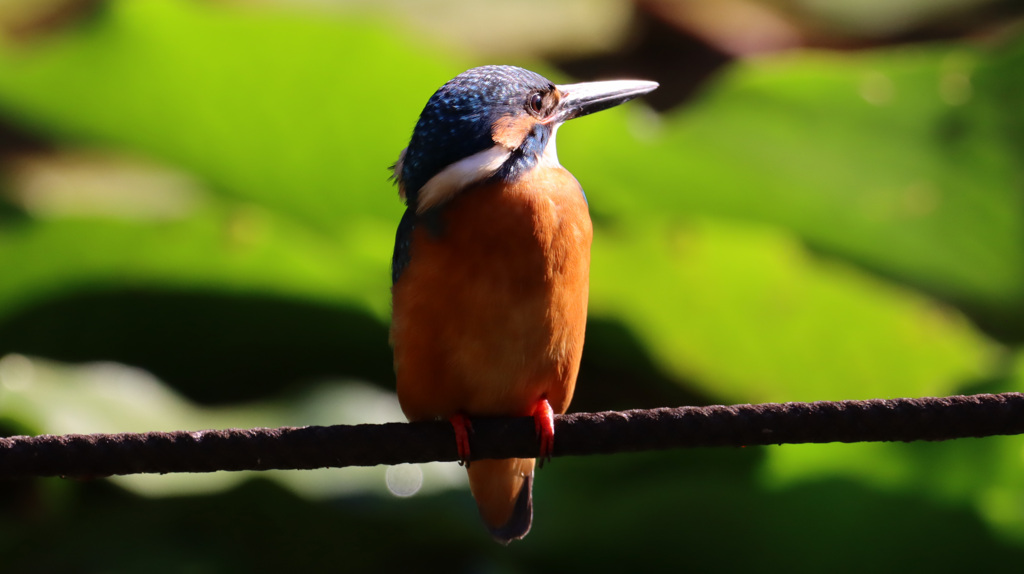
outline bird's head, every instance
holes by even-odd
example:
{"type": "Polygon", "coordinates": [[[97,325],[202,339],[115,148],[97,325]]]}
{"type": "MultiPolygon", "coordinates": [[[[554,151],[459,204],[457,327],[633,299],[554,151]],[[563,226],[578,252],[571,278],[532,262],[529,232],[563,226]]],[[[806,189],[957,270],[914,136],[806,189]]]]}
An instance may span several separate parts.
{"type": "Polygon", "coordinates": [[[482,66],[462,73],[437,90],[428,101],[418,120],[408,147],[401,154],[394,167],[394,177],[398,184],[400,194],[411,208],[419,214],[442,204],[464,189],[479,182],[496,178],[512,181],[538,165],[558,165],[555,138],[556,131],[564,121],[609,108],[654,90],[659,85],[655,82],[626,80],[556,85],[539,74],[514,66],[482,66]]]}

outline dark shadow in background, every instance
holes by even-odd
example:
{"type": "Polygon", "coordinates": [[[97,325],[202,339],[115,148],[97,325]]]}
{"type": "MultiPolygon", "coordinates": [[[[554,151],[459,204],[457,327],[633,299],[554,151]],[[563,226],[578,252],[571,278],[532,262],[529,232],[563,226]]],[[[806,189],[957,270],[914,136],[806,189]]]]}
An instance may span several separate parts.
{"type": "Polygon", "coordinates": [[[387,326],[361,310],[256,295],[134,290],[78,294],[30,308],[0,324],[0,352],[15,352],[71,362],[110,360],[144,368],[194,400],[209,404],[252,400],[286,391],[300,382],[332,376],[355,377],[375,382],[392,380],[387,326]]]}
{"type": "MultiPolygon", "coordinates": [[[[303,385],[327,378],[359,378],[393,390],[394,379],[387,325],[363,310],[269,296],[182,291],[130,289],[77,294],[39,304],[0,322],[0,355],[13,352],[70,362],[109,360],[144,368],[195,401],[211,405],[253,400],[299,390],[303,385]]],[[[619,322],[591,317],[573,412],[704,404],[708,401],[687,392],[680,384],[660,371],[641,343],[619,322]]]]}

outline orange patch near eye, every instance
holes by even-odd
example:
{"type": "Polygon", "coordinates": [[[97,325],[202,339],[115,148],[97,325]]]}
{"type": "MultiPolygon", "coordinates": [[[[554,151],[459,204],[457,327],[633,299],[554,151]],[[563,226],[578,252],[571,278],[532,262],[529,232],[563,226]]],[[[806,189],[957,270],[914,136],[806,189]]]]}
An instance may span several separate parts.
{"type": "Polygon", "coordinates": [[[520,146],[537,122],[535,119],[527,115],[520,116],[503,116],[496,120],[492,126],[492,138],[494,142],[510,150],[514,149],[520,146]]]}
{"type": "Polygon", "coordinates": [[[556,88],[549,93],[547,97],[553,99],[550,105],[553,107],[556,104],[565,96],[561,91],[556,88]]]}

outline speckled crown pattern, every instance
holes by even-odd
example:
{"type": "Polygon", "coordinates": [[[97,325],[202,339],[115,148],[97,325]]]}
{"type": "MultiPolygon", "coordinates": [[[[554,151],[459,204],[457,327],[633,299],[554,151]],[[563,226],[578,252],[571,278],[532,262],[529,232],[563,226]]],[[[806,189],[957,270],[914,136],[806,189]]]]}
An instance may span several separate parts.
{"type": "Polygon", "coordinates": [[[554,84],[539,74],[515,66],[483,66],[471,69],[457,76],[438,89],[428,101],[415,127],[410,143],[403,159],[401,177],[409,206],[415,205],[418,190],[432,177],[454,162],[494,146],[491,133],[492,124],[499,116],[511,114],[514,108],[523,105],[523,97],[533,89],[550,89],[554,84]]]}

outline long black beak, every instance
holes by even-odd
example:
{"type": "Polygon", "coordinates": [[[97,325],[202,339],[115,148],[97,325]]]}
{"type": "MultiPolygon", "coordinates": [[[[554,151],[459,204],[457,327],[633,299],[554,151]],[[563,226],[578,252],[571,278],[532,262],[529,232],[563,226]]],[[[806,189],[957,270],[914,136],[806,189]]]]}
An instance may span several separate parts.
{"type": "Polygon", "coordinates": [[[556,86],[563,96],[553,120],[562,122],[613,107],[650,92],[659,86],[658,82],[634,80],[617,80],[615,81],[587,82],[556,86]]]}

